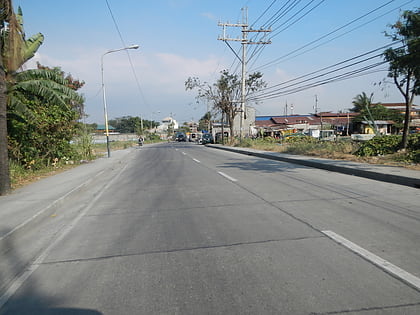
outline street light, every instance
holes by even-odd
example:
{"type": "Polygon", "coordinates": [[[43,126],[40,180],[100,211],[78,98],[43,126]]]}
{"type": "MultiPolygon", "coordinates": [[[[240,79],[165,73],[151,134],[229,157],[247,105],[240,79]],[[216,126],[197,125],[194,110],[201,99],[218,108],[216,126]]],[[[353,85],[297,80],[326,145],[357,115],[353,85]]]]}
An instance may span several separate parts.
{"type": "Polygon", "coordinates": [[[102,81],[103,101],[104,111],[105,127],[106,139],[107,149],[108,159],[110,156],[109,135],[108,117],[107,110],[106,95],[105,91],[104,76],[103,57],[107,54],[124,50],[133,49],[138,49],[140,45],[132,45],[123,48],[110,50],[104,53],[101,57],[101,75],[102,81]]]}

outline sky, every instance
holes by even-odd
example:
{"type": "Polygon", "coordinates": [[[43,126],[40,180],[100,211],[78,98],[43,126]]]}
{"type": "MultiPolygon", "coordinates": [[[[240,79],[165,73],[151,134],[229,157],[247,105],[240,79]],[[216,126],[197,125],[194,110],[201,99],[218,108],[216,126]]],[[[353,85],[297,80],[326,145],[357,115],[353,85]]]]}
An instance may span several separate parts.
{"type": "MultiPolygon", "coordinates": [[[[85,97],[86,122],[104,124],[104,107],[102,93],[101,64],[103,64],[108,119],[126,116],[139,116],[145,119],[160,121],[170,115],[179,122],[197,121],[204,115],[209,105],[196,99],[197,91],[186,91],[184,83],[190,77],[198,77],[202,82],[215,83],[224,69],[240,75],[240,68],[236,54],[241,56],[241,43],[236,41],[225,42],[217,39],[223,34],[219,23],[243,24],[247,22],[249,30],[271,29],[271,33],[248,33],[250,41],[271,41],[271,44],[247,44],[247,73],[260,71],[268,87],[276,86],[282,88],[305,79],[289,81],[319,70],[347,60],[358,61],[382,52],[391,41],[383,32],[392,30],[389,26],[397,21],[402,12],[420,7],[419,0],[229,0],[158,0],[150,1],[128,0],[13,0],[14,7],[23,9],[24,26],[27,37],[40,32],[45,36],[45,40],[34,57],[25,65],[25,69],[34,68],[37,62],[52,67],[57,66],[77,79],[85,81],[85,85],[80,91],[85,97]],[[127,47],[134,44],[139,45],[138,49],[126,50],[105,54],[111,50],[127,47]],[[351,59],[371,51],[377,51],[363,58],[351,59]],[[247,21],[244,17],[247,10],[247,21]]],[[[279,115],[288,114],[306,114],[314,112],[315,104],[318,111],[346,111],[351,108],[354,97],[363,92],[373,95],[374,102],[403,102],[403,97],[392,83],[382,83],[387,76],[387,64],[375,68],[368,74],[334,82],[295,92],[287,88],[267,99],[259,99],[257,103],[247,103],[255,107],[257,115],[279,115]]],[[[382,61],[379,57],[307,82],[315,81],[382,61]]],[[[242,27],[226,27],[226,37],[240,39],[242,27]]],[[[414,103],[420,105],[417,97],[414,103]]]]}

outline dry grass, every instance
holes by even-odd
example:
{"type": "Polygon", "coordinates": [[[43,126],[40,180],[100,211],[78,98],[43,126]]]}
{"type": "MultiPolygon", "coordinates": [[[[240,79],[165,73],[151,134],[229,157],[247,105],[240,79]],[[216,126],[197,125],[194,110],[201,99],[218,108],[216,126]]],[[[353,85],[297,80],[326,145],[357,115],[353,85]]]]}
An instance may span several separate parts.
{"type": "Polygon", "coordinates": [[[346,160],[350,161],[380,165],[386,165],[402,167],[414,170],[420,170],[420,164],[416,164],[403,162],[399,162],[398,159],[401,155],[401,153],[396,153],[378,157],[377,156],[371,157],[359,157],[352,154],[357,148],[353,143],[345,143],[327,142],[319,144],[283,144],[281,145],[277,143],[261,143],[255,142],[250,145],[247,143],[247,147],[260,150],[285,153],[310,156],[338,160],[346,160]]]}

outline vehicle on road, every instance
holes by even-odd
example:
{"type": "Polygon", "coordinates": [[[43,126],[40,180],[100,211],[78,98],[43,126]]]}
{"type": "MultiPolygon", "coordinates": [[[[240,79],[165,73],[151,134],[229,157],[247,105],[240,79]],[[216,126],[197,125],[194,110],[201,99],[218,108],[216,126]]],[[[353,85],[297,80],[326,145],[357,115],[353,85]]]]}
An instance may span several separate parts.
{"type": "Polygon", "coordinates": [[[214,143],[214,140],[212,134],[208,133],[204,134],[203,133],[201,140],[201,144],[205,144],[212,143],[210,144],[214,143]]]}
{"type": "Polygon", "coordinates": [[[187,138],[185,134],[180,132],[181,133],[177,133],[175,137],[175,140],[179,142],[186,142],[187,140],[187,138]]]}

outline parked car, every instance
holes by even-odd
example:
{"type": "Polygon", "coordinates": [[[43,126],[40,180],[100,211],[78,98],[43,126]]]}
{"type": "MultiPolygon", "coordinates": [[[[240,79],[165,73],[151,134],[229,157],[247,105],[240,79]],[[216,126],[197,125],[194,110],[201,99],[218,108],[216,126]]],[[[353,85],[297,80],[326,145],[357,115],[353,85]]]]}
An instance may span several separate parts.
{"type": "Polygon", "coordinates": [[[208,133],[204,133],[206,134],[203,134],[201,140],[201,144],[214,143],[214,140],[212,134],[208,133]]]}

